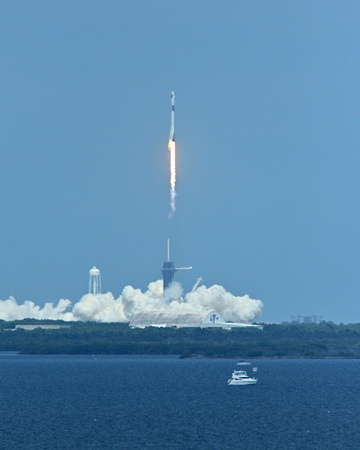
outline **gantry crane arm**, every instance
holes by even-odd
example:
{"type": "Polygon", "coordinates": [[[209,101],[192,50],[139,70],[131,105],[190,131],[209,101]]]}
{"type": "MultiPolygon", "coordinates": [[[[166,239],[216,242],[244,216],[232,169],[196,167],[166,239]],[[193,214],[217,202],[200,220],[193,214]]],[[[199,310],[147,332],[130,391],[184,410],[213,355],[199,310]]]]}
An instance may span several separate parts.
{"type": "Polygon", "coordinates": [[[194,292],[197,288],[199,284],[202,280],[202,278],[200,277],[198,278],[197,278],[196,282],[193,287],[191,291],[192,292],[194,292]]]}

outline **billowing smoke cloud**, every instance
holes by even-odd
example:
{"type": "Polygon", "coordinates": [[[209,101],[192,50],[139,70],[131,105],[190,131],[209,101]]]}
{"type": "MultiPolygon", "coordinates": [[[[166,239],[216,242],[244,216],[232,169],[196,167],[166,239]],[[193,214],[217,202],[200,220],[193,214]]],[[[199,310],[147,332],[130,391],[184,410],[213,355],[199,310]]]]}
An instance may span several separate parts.
{"type": "Polygon", "coordinates": [[[183,291],[181,285],[175,281],[167,290],[164,298],[161,279],[149,284],[147,291],[143,293],[140,289],[136,289],[131,286],[126,286],[119,298],[115,299],[112,293],[94,295],[86,294],[71,308],[72,304],[70,300],[62,299],[55,306],[51,303],[46,303],[42,309],[30,300],[19,305],[13,297],[4,301],[0,300],[0,318],[7,321],[26,318],[45,319],[61,319],[67,321],[125,322],[129,321],[135,313],[158,310],[189,311],[207,310],[212,309],[218,311],[227,321],[240,322],[252,322],[260,317],[263,305],[260,300],[253,300],[247,295],[241,297],[233,295],[225,290],[222,286],[214,285],[208,288],[203,285],[183,297],[183,291]]]}
{"type": "Polygon", "coordinates": [[[31,301],[26,301],[20,305],[17,303],[14,297],[10,297],[7,301],[0,300],[0,319],[8,321],[15,320],[19,320],[27,318],[44,319],[53,319],[72,320],[72,313],[65,311],[72,305],[70,300],[61,299],[55,307],[52,303],[46,303],[44,307],[41,308],[31,301]]]}

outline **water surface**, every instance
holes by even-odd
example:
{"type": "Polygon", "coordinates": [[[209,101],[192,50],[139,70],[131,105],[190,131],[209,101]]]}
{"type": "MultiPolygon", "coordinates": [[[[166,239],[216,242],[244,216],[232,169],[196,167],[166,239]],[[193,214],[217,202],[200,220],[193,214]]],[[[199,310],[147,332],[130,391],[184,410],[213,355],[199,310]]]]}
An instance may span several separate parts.
{"type": "Polygon", "coordinates": [[[259,380],[256,386],[228,386],[227,381],[236,365],[235,360],[185,360],[169,357],[134,357],[110,356],[95,358],[88,356],[30,356],[2,354],[0,360],[0,448],[9,449],[33,448],[37,449],[148,448],[198,448],[285,449],[360,448],[360,386],[358,382],[360,361],[342,360],[260,360],[256,362],[259,380]]]}

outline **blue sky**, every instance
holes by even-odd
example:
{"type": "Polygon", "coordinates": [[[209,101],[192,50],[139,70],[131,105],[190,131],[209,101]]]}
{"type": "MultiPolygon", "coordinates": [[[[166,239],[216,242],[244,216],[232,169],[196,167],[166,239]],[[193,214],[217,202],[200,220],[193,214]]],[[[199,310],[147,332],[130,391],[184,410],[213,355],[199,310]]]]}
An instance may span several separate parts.
{"type": "Polygon", "coordinates": [[[356,1],[225,1],[105,1],[8,1],[0,1],[0,141],[2,157],[0,167],[0,299],[13,295],[19,303],[29,299],[40,305],[65,297],[75,302],[88,290],[88,271],[94,264],[101,269],[103,290],[118,296],[126,284],[144,290],[150,282],[160,278],[161,265],[166,255],[166,239],[171,238],[171,255],[177,265],[194,265],[193,271],[182,272],[177,278],[188,291],[200,275],[206,285],[220,284],[235,295],[249,294],[251,298],[263,300],[263,321],[289,321],[292,314],[317,315],[335,322],[360,322],[359,283],[360,226],[359,204],[360,4],[356,1]],[[169,219],[169,180],[167,144],[170,124],[170,91],[176,93],[177,184],[177,212],[169,219]]]}

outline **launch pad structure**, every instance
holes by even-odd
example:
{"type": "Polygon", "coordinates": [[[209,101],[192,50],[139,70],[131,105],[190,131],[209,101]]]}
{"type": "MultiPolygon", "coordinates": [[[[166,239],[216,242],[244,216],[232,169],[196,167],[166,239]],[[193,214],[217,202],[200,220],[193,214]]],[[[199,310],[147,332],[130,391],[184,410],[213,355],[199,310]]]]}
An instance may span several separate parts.
{"type": "Polygon", "coordinates": [[[179,270],[190,270],[194,268],[192,266],[186,267],[175,267],[175,263],[174,262],[170,260],[170,242],[168,238],[167,243],[167,259],[163,264],[162,272],[163,280],[163,292],[165,296],[165,290],[169,288],[170,285],[174,282],[175,278],[175,273],[179,270]]]}

